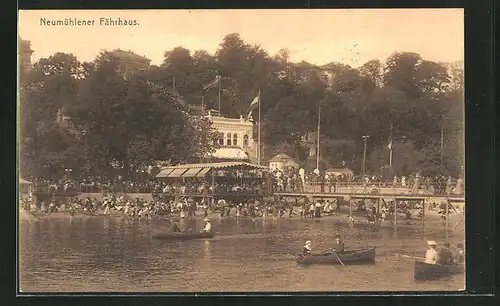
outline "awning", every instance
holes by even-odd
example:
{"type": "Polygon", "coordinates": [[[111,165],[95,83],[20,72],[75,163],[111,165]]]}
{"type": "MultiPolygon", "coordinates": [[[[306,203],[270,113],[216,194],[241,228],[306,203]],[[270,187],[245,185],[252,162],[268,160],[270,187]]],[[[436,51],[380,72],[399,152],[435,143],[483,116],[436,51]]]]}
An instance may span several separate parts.
{"type": "Polygon", "coordinates": [[[32,183],[28,181],[21,178],[19,180],[20,185],[21,184],[32,184],[32,183]]]}
{"type": "Polygon", "coordinates": [[[198,168],[196,167],[194,168],[189,168],[184,174],[183,173],[181,177],[195,177],[196,175],[202,168],[198,168]]]}
{"type": "Polygon", "coordinates": [[[184,172],[186,172],[187,169],[183,168],[183,169],[176,168],[178,169],[174,169],[168,176],[168,178],[177,177],[181,177],[184,172]]]}
{"type": "Polygon", "coordinates": [[[165,169],[164,169],[159,172],[156,177],[159,178],[163,178],[168,177],[168,175],[175,169],[169,168],[165,169]]]}
{"type": "Polygon", "coordinates": [[[196,173],[196,177],[204,177],[210,170],[210,168],[202,168],[202,169],[197,175],[196,173]]]}
{"type": "Polygon", "coordinates": [[[233,168],[237,168],[240,170],[254,170],[259,169],[264,171],[269,169],[267,166],[258,165],[245,162],[220,162],[218,163],[210,163],[192,164],[188,164],[173,166],[166,167],[160,171],[160,173],[156,176],[157,178],[192,177],[201,177],[205,175],[210,169],[219,170],[233,168]],[[192,168],[201,169],[199,173],[192,173],[190,172],[183,175],[185,172],[192,168]]]}

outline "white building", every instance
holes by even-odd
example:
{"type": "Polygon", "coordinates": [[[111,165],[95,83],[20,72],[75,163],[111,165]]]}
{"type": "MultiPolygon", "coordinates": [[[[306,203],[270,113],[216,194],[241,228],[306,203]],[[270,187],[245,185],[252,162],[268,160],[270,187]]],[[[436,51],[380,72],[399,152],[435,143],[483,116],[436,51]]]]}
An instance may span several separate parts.
{"type": "Polygon", "coordinates": [[[273,171],[278,170],[282,171],[287,170],[293,171],[298,169],[299,165],[289,156],[286,154],[282,153],[272,157],[269,161],[269,169],[273,171]]]}
{"type": "Polygon", "coordinates": [[[254,126],[252,118],[247,119],[242,116],[238,119],[219,116],[218,112],[214,110],[209,110],[207,117],[212,124],[212,126],[219,134],[216,145],[223,146],[215,151],[214,155],[222,154],[227,159],[241,159],[245,158],[241,155],[241,150],[246,153],[250,160],[255,160],[257,155],[257,146],[253,136],[253,130],[254,126]],[[234,153],[234,157],[228,156],[234,153]]]}

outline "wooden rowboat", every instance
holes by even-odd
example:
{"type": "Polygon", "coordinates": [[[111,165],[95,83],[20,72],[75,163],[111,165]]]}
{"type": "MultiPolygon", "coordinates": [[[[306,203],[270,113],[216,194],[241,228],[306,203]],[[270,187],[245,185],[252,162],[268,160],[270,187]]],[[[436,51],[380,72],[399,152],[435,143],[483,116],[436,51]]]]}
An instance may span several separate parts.
{"type": "Polygon", "coordinates": [[[211,238],[215,235],[214,234],[213,232],[161,232],[153,234],[152,238],[154,239],[167,240],[183,240],[202,239],[211,238]]]}
{"type": "Polygon", "coordinates": [[[345,251],[340,253],[336,253],[316,254],[303,256],[298,254],[297,263],[302,265],[317,264],[321,264],[334,265],[341,264],[338,258],[345,264],[354,264],[375,263],[375,247],[370,247],[372,248],[358,249],[345,251]]]}
{"type": "Polygon", "coordinates": [[[431,280],[436,280],[445,277],[449,277],[456,274],[463,274],[465,270],[463,264],[454,265],[428,264],[422,261],[416,260],[414,268],[414,279],[418,281],[431,280]]]}

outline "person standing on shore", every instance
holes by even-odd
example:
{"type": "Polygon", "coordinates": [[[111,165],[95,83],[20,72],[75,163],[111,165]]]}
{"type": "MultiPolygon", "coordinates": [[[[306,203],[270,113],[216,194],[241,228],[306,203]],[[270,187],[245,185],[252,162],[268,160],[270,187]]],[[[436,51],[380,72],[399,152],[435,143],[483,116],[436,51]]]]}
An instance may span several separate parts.
{"type": "Polygon", "coordinates": [[[310,206],[309,207],[309,212],[310,218],[314,218],[315,206],[315,204],[311,202],[310,206]]]}

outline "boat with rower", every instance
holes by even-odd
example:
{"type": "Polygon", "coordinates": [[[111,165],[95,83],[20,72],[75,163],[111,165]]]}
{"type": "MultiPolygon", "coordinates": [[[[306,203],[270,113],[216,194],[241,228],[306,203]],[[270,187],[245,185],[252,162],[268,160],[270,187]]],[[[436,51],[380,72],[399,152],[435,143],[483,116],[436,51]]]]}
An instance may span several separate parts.
{"type": "Polygon", "coordinates": [[[153,234],[152,238],[154,239],[171,241],[176,240],[185,240],[202,239],[206,239],[211,238],[214,236],[214,232],[160,232],[153,234]]]}
{"type": "Polygon", "coordinates": [[[429,264],[424,262],[420,260],[416,260],[414,267],[414,279],[418,281],[432,280],[436,280],[441,278],[448,277],[458,274],[464,274],[465,269],[463,264],[452,264],[448,265],[434,264],[429,264]]]}
{"type": "Polygon", "coordinates": [[[304,255],[298,255],[296,262],[301,265],[320,264],[333,265],[342,264],[358,264],[375,263],[375,247],[371,247],[369,248],[347,250],[343,252],[325,252],[318,254],[304,255]]]}

